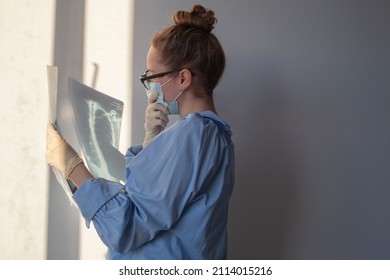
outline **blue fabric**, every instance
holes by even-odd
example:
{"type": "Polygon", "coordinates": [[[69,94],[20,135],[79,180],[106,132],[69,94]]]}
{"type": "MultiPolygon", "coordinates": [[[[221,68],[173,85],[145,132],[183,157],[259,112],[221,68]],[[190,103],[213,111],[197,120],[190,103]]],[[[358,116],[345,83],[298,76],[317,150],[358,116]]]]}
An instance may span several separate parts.
{"type": "Polygon", "coordinates": [[[87,225],[92,221],[100,237],[108,248],[107,259],[225,259],[227,251],[227,226],[228,204],[234,186],[234,148],[231,139],[232,134],[229,126],[214,113],[207,111],[186,116],[161,133],[144,149],[140,146],[133,146],[126,152],[126,186],[100,178],[91,180],[83,184],[74,196],[87,225]]]}

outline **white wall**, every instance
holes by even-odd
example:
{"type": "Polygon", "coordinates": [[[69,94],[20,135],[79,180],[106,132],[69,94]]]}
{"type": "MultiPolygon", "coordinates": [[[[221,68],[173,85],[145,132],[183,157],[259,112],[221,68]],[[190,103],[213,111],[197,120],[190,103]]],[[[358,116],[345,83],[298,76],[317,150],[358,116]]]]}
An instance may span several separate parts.
{"type": "MultiPolygon", "coordinates": [[[[123,101],[125,105],[122,120],[120,144],[119,150],[124,154],[130,145],[130,132],[131,116],[130,112],[131,104],[131,78],[132,74],[131,70],[132,62],[132,29],[133,6],[132,1],[124,0],[116,0],[115,3],[104,0],[92,0],[86,1],[85,18],[84,61],[84,71],[83,80],[86,85],[93,87],[97,90],[123,101]]],[[[86,229],[84,220],[82,219],[80,225],[80,259],[105,259],[107,249],[98,236],[92,224],[90,229],[86,229]]]]}
{"type": "MultiPolygon", "coordinates": [[[[58,98],[62,104],[58,110],[58,120],[61,127],[61,131],[66,139],[75,149],[79,150],[78,143],[69,113],[70,109],[66,96],[67,77],[71,77],[124,102],[124,107],[120,145],[120,151],[124,153],[130,144],[131,98],[131,55],[133,2],[125,0],[112,2],[100,1],[58,0],[56,10],[56,23],[55,58],[54,63],[59,69],[59,92],[58,98]],[[96,63],[98,71],[95,79],[95,68],[96,63]]],[[[48,259],[105,259],[106,248],[98,237],[93,227],[86,229],[84,220],[75,208],[71,208],[65,195],[55,178],[51,176],[50,181],[48,237],[48,259]]]]}
{"type": "Polygon", "coordinates": [[[125,102],[120,149],[124,153],[130,144],[131,102],[130,88],[131,84],[132,32],[133,2],[126,0],[111,2],[103,1],[57,0],[1,0],[0,5],[0,74],[1,96],[4,103],[1,112],[1,121],[2,133],[0,143],[2,159],[0,163],[0,215],[1,219],[0,236],[0,259],[104,259],[106,250],[93,228],[87,230],[77,210],[71,207],[68,199],[45,163],[45,132],[48,119],[48,92],[46,72],[46,65],[55,65],[59,67],[59,99],[62,105],[58,109],[58,117],[68,141],[77,148],[77,141],[68,118],[69,105],[65,101],[67,76],[69,76],[125,102]],[[93,62],[100,67],[94,85],[92,85],[94,71],[93,62]]]}
{"type": "Polygon", "coordinates": [[[1,121],[0,153],[1,157],[0,164],[0,259],[46,259],[46,253],[48,189],[47,178],[48,170],[44,160],[45,144],[44,137],[48,115],[46,65],[52,63],[53,27],[55,7],[55,1],[49,0],[1,0],[0,5],[0,87],[2,108],[0,113],[1,121]]]}

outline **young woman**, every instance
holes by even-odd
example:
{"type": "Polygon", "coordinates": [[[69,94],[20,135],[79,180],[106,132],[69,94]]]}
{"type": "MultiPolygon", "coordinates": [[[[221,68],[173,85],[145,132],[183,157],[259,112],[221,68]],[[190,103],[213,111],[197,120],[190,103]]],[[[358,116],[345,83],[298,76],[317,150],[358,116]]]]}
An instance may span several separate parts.
{"type": "Polygon", "coordinates": [[[147,71],[140,78],[148,93],[148,104],[145,114],[145,139],[143,144],[130,147],[126,154],[126,182],[124,186],[101,178],[93,178],[75,151],[57,133],[49,124],[47,134],[47,162],[60,170],[79,187],[74,196],[87,225],[92,221],[100,237],[108,248],[107,259],[225,259],[227,251],[227,229],[228,205],[234,183],[234,149],[229,125],[218,116],[213,100],[213,91],[222,75],[225,64],[225,58],[223,50],[215,35],[211,33],[216,21],[213,11],[206,9],[199,5],[195,5],[190,12],[178,11],[173,15],[173,24],[158,32],[153,36],[147,58],[147,71]],[[165,130],[169,114],[180,114],[180,119],[165,130]]]}

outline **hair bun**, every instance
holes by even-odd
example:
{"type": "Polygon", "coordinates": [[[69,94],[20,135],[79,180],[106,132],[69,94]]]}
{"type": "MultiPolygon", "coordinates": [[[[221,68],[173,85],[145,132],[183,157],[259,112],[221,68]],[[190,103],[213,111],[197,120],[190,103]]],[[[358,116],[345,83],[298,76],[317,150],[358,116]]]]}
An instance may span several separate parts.
{"type": "Polygon", "coordinates": [[[214,27],[217,21],[212,10],[206,10],[203,6],[199,5],[193,5],[191,12],[185,11],[177,11],[173,16],[173,20],[176,25],[180,25],[186,27],[199,29],[208,33],[210,33],[214,27]]]}

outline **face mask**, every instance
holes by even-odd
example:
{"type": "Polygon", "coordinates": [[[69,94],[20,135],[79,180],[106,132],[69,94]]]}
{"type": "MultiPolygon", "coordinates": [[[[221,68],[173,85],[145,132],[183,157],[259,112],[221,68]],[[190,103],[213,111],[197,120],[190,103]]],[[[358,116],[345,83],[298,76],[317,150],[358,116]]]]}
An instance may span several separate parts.
{"type": "Polygon", "coordinates": [[[172,102],[168,103],[168,109],[171,115],[178,115],[179,113],[178,103],[177,100],[184,91],[184,90],[180,92],[176,98],[172,102]]]}
{"type": "Polygon", "coordinates": [[[165,107],[168,107],[168,103],[164,101],[163,96],[162,85],[160,83],[156,83],[150,82],[149,85],[150,89],[148,90],[146,90],[146,92],[148,96],[154,91],[156,91],[158,93],[157,100],[156,102],[161,104],[165,107]]]}
{"type": "Polygon", "coordinates": [[[149,95],[152,91],[156,91],[158,94],[157,100],[156,102],[161,104],[168,109],[170,113],[168,114],[173,115],[178,115],[179,113],[178,103],[177,100],[184,91],[184,90],[180,92],[176,98],[175,97],[174,101],[170,102],[169,103],[164,101],[164,97],[162,89],[162,85],[163,86],[173,79],[175,77],[172,77],[164,83],[163,84],[150,82],[149,83],[150,90],[146,90],[147,95],[149,95]]]}

